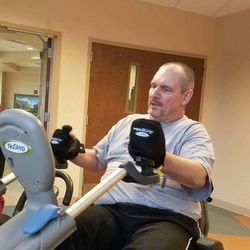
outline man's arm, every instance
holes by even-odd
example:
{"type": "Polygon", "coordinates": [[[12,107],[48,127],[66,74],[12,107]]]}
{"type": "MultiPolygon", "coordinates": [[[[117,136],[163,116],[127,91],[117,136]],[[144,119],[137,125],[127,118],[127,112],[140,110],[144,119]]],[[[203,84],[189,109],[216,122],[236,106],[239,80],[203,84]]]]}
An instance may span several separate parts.
{"type": "Polygon", "coordinates": [[[162,166],[162,172],[168,175],[181,184],[191,188],[198,188],[204,186],[206,182],[207,177],[207,173],[203,166],[195,160],[187,159],[180,157],[168,152],[166,152],[163,168],[162,166]]]}
{"type": "Polygon", "coordinates": [[[72,160],[71,161],[75,164],[81,167],[88,169],[92,171],[98,171],[104,168],[105,168],[98,159],[96,153],[97,152],[93,149],[85,149],[85,153],[80,153],[72,160]]]}

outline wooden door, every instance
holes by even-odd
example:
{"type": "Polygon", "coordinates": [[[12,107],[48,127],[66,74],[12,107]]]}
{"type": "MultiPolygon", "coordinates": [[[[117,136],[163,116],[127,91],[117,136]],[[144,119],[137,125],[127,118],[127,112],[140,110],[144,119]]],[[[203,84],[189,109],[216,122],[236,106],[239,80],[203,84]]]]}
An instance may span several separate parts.
{"type": "MultiPolygon", "coordinates": [[[[112,126],[121,118],[126,116],[126,103],[129,73],[129,68],[131,63],[135,63],[139,65],[139,72],[137,94],[137,98],[136,113],[147,113],[147,104],[148,92],[152,78],[159,67],[166,62],[175,61],[186,63],[195,71],[196,79],[196,84],[193,98],[191,102],[188,106],[186,112],[189,117],[198,120],[199,116],[200,102],[204,63],[204,59],[148,51],[121,47],[104,44],[92,43],[92,50],[93,53],[91,65],[89,94],[88,113],[88,120],[86,140],[86,147],[89,148],[95,145],[99,140],[103,138],[112,126]]],[[[84,184],[93,184],[99,182],[100,177],[104,172],[98,173],[84,170],[84,184]]]]}

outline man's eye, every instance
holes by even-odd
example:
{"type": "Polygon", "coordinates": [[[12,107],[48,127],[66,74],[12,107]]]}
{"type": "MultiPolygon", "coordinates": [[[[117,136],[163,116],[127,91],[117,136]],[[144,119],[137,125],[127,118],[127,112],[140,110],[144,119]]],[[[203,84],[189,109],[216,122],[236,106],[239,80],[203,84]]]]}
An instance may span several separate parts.
{"type": "Polygon", "coordinates": [[[172,91],[168,88],[162,88],[163,92],[169,92],[172,91]]]}

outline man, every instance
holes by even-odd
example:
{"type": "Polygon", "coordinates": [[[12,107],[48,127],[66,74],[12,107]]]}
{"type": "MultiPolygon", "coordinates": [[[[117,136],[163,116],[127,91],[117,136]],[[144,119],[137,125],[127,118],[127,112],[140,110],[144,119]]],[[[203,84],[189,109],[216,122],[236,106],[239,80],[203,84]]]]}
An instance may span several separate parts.
{"type": "Polygon", "coordinates": [[[109,249],[172,250],[193,249],[193,243],[200,235],[199,227],[197,222],[200,217],[200,205],[199,200],[205,200],[211,194],[211,183],[210,176],[214,158],[214,154],[211,141],[203,125],[186,117],[184,109],[192,98],[194,85],[194,73],[189,67],[181,63],[167,63],[160,67],[151,81],[148,102],[148,115],[132,114],[119,121],[97,145],[83,153],[79,154],[72,160],[76,165],[96,171],[100,169],[107,168],[103,178],[107,176],[118,167],[120,162],[133,161],[128,149],[130,131],[132,122],[140,118],[146,118],[160,122],[165,136],[166,153],[161,169],[161,183],[150,185],[143,185],[135,183],[121,181],[96,201],[94,205],[81,214],[76,220],[78,230],[58,248],[61,249],[109,249]]]}

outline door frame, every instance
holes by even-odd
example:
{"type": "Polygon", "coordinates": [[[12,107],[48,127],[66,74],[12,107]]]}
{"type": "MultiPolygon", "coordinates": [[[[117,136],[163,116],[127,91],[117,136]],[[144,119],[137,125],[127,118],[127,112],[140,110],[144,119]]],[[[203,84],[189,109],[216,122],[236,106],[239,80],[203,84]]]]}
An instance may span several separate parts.
{"type": "MultiPolygon", "coordinates": [[[[45,127],[48,134],[52,134],[51,133],[52,128],[56,125],[56,121],[57,105],[58,99],[57,95],[53,94],[58,92],[59,84],[59,61],[60,55],[61,37],[61,33],[56,31],[46,30],[39,28],[30,27],[22,25],[0,22],[0,28],[5,29],[8,31],[20,32],[21,33],[43,37],[46,37],[51,40],[51,46],[53,55],[49,63],[49,72],[46,77],[47,84],[49,85],[45,87],[46,91],[42,90],[42,93],[40,92],[39,96],[43,95],[41,102],[43,107],[38,108],[42,111],[40,115],[42,118],[41,120],[45,127]]],[[[40,77],[42,80],[41,71],[40,73],[40,77]]],[[[41,91],[42,87],[40,87],[40,91],[41,91]]],[[[40,83],[41,85],[41,80],[40,83]]]]}

